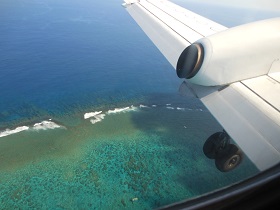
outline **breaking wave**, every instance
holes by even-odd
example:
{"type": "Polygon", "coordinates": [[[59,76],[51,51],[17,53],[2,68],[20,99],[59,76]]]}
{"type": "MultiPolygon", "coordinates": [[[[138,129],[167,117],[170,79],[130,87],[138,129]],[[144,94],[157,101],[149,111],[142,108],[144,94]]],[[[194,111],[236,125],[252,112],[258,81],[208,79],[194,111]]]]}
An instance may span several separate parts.
{"type": "Polygon", "coordinates": [[[171,110],[175,110],[186,111],[186,110],[193,111],[203,111],[200,109],[194,109],[179,107],[174,107],[169,103],[165,104],[161,104],[163,105],[158,104],[154,104],[150,105],[151,106],[141,104],[138,106],[133,106],[133,105],[125,107],[117,108],[106,111],[97,111],[89,112],[84,114],[84,119],[89,119],[90,117],[90,122],[93,124],[100,122],[106,117],[106,115],[122,113],[133,111],[137,111],[141,109],[142,108],[152,108],[160,107],[158,108],[164,107],[167,109],[171,110]]]}
{"type": "Polygon", "coordinates": [[[100,114],[104,111],[98,111],[85,113],[84,115],[84,119],[92,118],[90,120],[90,121],[93,125],[94,124],[98,122],[101,122],[105,117],[107,113],[108,114],[113,114],[127,112],[132,111],[136,111],[137,109],[137,107],[136,107],[132,105],[133,106],[128,107],[118,108],[116,108],[112,110],[108,110],[106,113],[106,114],[100,114]]]}
{"type": "MultiPolygon", "coordinates": [[[[104,111],[98,111],[85,113],[84,115],[84,119],[92,118],[90,120],[90,122],[93,124],[100,122],[104,119],[107,113],[108,115],[113,114],[122,113],[132,111],[136,111],[137,109],[137,107],[136,107],[132,105],[132,106],[120,108],[116,108],[112,110],[108,110],[106,113],[106,114],[100,114],[104,111]]],[[[144,106],[143,104],[142,106],[144,106]]],[[[141,108],[141,105],[140,106],[141,108]]]]}
{"type": "Polygon", "coordinates": [[[166,108],[169,109],[174,109],[174,107],[167,106],[166,108]]]}
{"type": "MultiPolygon", "coordinates": [[[[14,134],[24,131],[28,130],[33,131],[53,129],[60,128],[66,128],[63,126],[61,126],[55,123],[56,122],[48,121],[43,121],[39,123],[36,123],[32,126],[24,126],[18,127],[14,129],[7,129],[4,131],[0,131],[0,137],[8,136],[14,134]]],[[[49,120],[51,120],[50,118],[49,120]]]]}
{"type": "Polygon", "coordinates": [[[39,123],[35,123],[32,129],[35,130],[46,130],[51,129],[62,128],[66,128],[63,126],[61,126],[51,121],[43,121],[39,123]]]}
{"type": "Polygon", "coordinates": [[[104,114],[99,114],[92,116],[96,119],[92,119],[89,121],[93,124],[94,124],[101,121],[105,118],[106,115],[104,114]]]}
{"type": "Polygon", "coordinates": [[[28,130],[30,128],[27,126],[20,126],[22,127],[18,127],[12,130],[8,129],[7,129],[4,131],[0,132],[0,137],[2,137],[17,133],[21,132],[22,131],[28,130]]]}
{"type": "Polygon", "coordinates": [[[93,117],[102,113],[102,111],[95,111],[97,112],[93,112],[85,113],[84,115],[84,119],[87,119],[93,117]]]}
{"type": "Polygon", "coordinates": [[[142,108],[150,108],[148,106],[140,104],[139,107],[142,108]]]}
{"type": "Polygon", "coordinates": [[[137,109],[137,107],[136,107],[132,105],[133,106],[121,108],[116,108],[113,110],[108,110],[107,113],[110,114],[114,114],[123,112],[136,111],[137,109]]]}

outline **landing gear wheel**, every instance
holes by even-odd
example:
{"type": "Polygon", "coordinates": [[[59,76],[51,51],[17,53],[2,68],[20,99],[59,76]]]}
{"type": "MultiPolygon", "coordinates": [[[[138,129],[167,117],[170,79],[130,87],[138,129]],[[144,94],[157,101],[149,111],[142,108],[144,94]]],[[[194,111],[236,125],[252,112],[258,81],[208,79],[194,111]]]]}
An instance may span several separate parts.
{"type": "Polygon", "coordinates": [[[210,136],[206,141],[203,147],[203,151],[206,157],[207,157],[210,159],[215,159],[219,157],[222,157],[223,155],[228,153],[230,139],[229,135],[225,132],[217,132],[210,136]]]}
{"type": "Polygon", "coordinates": [[[227,172],[232,170],[238,166],[242,161],[243,157],[243,154],[239,147],[233,144],[229,144],[229,147],[228,154],[226,154],[222,157],[218,158],[215,160],[215,164],[218,170],[219,170],[222,172],[227,172]]]}

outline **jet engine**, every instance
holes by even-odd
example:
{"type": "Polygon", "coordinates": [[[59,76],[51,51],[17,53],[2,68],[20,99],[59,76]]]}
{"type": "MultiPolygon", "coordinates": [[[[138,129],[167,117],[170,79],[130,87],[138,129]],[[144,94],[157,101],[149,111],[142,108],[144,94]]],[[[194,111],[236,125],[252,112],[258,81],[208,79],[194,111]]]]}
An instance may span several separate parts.
{"type": "Polygon", "coordinates": [[[231,28],[207,37],[200,39],[189,46],[182,52],[178,60],[176,70],[178,77],[187,79],[191,82],[199,85],[208,86],[226,85],[238,81],[268,74],[270,68],[274,62],[280,59],[280,17],[266,20],[259,21],[231,28]]]}

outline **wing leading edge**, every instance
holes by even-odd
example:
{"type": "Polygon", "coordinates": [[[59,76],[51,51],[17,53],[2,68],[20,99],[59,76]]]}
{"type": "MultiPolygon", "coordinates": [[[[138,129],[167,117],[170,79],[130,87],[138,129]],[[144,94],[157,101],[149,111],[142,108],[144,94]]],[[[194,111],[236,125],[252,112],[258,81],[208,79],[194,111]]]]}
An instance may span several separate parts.
{"type": "MultiPolygon", "coordinates": [[[[280,62],[277,58],[271,66],[267,74],[221,86],[209,87],[193,84],[187,81],[189,85],[211,113],[246,154],[256,166],[260,170],[265,170],[280,162],[280,62]]],[[[180,55],[185,48],[201,38],[209,36],[227,29],[226,27],[205,18],[170,2],[165,0],[126,0],[124,5],[129,13],[175,69],[180,55]]]]}

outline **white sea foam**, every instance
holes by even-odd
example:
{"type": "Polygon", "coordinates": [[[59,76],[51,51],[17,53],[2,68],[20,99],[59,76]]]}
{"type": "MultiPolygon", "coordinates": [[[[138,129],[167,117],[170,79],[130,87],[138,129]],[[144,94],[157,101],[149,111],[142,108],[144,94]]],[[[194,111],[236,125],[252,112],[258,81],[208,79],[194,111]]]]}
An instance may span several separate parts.
{"type": "Polygon", "coordinates": [[[177,110],[181,110],[184,111],[186,109],[184,108],[177,107],[177,110]]]}
{"type": "MultiPolygon", "coordinates": [[[[112,114],[121,113],[132,111],[136,111],[137,109],[137,107],[136,107],[132,105],[132,106],[120,108],[116,108],[112,110],[108,110],[106,113],[106,114],[102,114],[101,115],[102,111],[91,112],[87,113],[84,114],[84,119],[91,118],[90,121],[93,125],[94,124],[98,122],[101,122],[105,117],[107,113],[108,114],[112,114]]],[[[143,107],[147,107],[143,105],[142,105],[143,107]]],[[[141,107],[141,105],[139,106],[141,107]]]]}
{"type": "Polygon", "coordinates": [[[37,130],[42,130],[53,129],[60,128],[64,128],[64,127],[57,124],[53,122],[49,121],[43,121],[39,123],[35,123],[32,129],[37,130]]]}
{"type": "Polygon", "coordinates": [[[114,110],[110,110],[109,109],[108,114],[114,113],[117,113],[122,112],[129,111],[130,107],[125,107],[123,108],[115,108],[114,110]]]}
{"type": "Polygon", "coordinates": [[[17,127],[17,128],[12,130],[8,129],[7,129],[4,131],[0,132],[0,137],[2,137],[17,133],[21,132],[22,131],[27,130],[30,128],[27,126],[20,126],[22,127],[17,127]]]}
{"type": "Polygon", "coordinates": [[[148,106],[140,104],[140,106],[138,107],[143,108],[150,108],[148,106]]]}
{"type": "Polygon", "coordinates": [[[97,112],[93,112],[85,113],[84,115],[84,119],[87,119],[93,117],[102,113],[102,111],[95,111],[97,112]]]}
{"type": "Polygon", "coordinates": [[[93,117],[96,119],[92,119],[89,121],[93,124],[94,124],[101,121],[105,118],[106,115],[104,114],[98,114],[93,117]]]}
{"type": "Polygon", "coordinates": [[[166,108],[169,109],[174,109],[174,107],[167,106],[166,108]]]}
{"type": "Polygon", "coordinates": [[[157,107],[157,105],[152,105],[152,107],[157,107]]]}
{"type": "MultiPolygon", "coordinates": [[[[66,128],[63,126],[61,126],[51,121],[41,121],[43,122],[33,124],[33,127],[23,126],[15,128],[17,129],[10,130],[12,129],[7,129],[4,131],[0,131],[0,137],[2,137],[17,133],[22,132],[20,131],[31,130],[44,130],[51,129],[62,128],[66,128]]],[[[51,120],[50,118],[49,120],[51,120]]]]}
{"type": "Polygon", "coordinates": [[[113,114],[123,112],[136,111],[137,109],[137,107],[134,107],[133,105],[129,107],[120,108],[116,108],[113,110],[108,110],[107,114],[108,113],[109,114],[113,114]]]}

